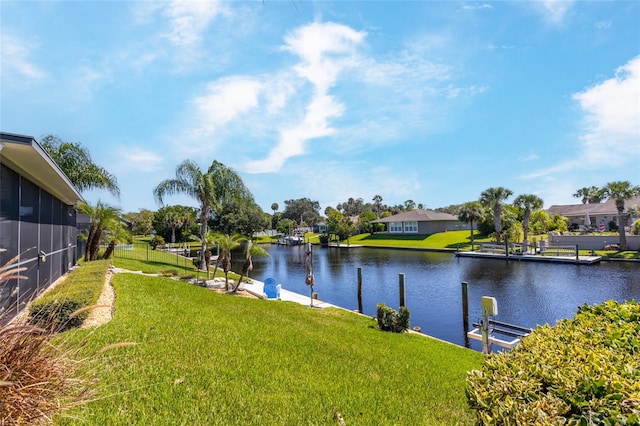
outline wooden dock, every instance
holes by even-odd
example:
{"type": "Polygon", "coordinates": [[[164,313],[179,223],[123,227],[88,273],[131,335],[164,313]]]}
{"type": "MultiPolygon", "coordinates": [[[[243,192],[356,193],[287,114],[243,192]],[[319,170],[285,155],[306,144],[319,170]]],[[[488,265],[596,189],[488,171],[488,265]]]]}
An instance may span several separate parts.
{"type": "Polygon", "coordinates": [[[493,259],[500,259],[514,261],[528,261],[541,262],[562,263],[585,264],[589,265],[600,262],[601,256],[575,256],[526,254],[512,254],[483,252],[469,251],[460,251],[456,253],[456,255],[462,257],[488,258],[493,259]]]}

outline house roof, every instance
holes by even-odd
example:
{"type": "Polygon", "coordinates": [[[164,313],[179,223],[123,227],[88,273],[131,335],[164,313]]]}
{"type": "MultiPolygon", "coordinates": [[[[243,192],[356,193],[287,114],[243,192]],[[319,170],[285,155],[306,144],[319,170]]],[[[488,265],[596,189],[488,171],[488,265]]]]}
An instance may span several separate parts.
{"type": "Polygon", "coordinates": [[[0,163],[4,164],[38,185],[68,205],[76,206],[84,200],[78,191],[65,174],[39,143],[31,136],[0,132],[0,163]]]}
{"type": "Polygon", "coordinates": [[[376,223],[405,222],[443,221],[459,221],[458,217],[447,213],[438,212],[430,210],[415,209],[410,211],[400,213],[395,215],[380,219],[374,220],[371,222],[376,223]]]}
{"type": "MultiPolygon", "coordinates": [[[[575,204],[569,205],[553,205],[548,208],[547,211],[550,215],[559,214],[566,217],[577,216],[583,216],[587,214],[592,215],[617,215],[617,208],[613,199],[608,199],[606,202],[602,203],[575,204]]],[[[635,205],[640,204],[640,196],[636,196],[625,202],[625,209],[635,205]]]]}

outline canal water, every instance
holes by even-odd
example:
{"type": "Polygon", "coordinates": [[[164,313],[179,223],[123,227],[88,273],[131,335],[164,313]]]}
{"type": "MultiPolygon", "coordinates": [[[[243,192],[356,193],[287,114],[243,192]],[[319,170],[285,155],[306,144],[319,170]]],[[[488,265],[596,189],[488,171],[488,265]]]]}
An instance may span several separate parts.
{"type": "MultiPolygon", "coordinates": [[[[461,282],[468,282],[469,322],[477,322],[481,312],[480,304],[482,295],[497,298],[498,310],[497,320],[535,329],[538,324],[555,324],[559,319],[572,318],[580,304],[596,304],[611,299],[622,302],[630,299],[640,300],[640,263],[605,262],[595,265],[583,265],[509,261],[498,259],[459,258],[449,253],[359,247],[350,249],[324,248],[313,246],[314,275],[316,279],[315,290],[322,301],[357,311],[357,268],[362,267],[363,285],[362,293],[364,314],[375,316],[377,303],[384,303],[398,310],[399,302],[398,278],[400,273],[405,273],[406,304],[411,313],[411,327],[420,326],[423,333],[459,345],[465,345],[462,316],[462,297],[461,282]]],[[[271,276],[286,289],[303,294],[311,294],[305,283],[305,246],[262,246],[270,253],[269,257],[253,258],[254,268],[250,277],[262,281],[271,276]]],[[[473,340],[471,347],[479,350],[481,345],[473,340]]]]}

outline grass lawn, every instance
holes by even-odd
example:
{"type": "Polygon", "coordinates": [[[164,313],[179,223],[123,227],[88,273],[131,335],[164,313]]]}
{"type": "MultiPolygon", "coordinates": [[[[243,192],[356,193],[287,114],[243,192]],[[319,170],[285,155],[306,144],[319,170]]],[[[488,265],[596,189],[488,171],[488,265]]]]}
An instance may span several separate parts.
{"type": "Polygon", "coordinates": [[[72,412],[74,419],[57,419],[58,424],[150,425],[159,424],[210,425],[335,425],[334,412],[340,412],[347,425],[407,425],[474,424],[474,413],[467,408],[465,395],[466,371],[481,367],[484,355],[419,335],[379,332],[372,319],[338,309],[315,309],[289,302],[267,301],[229,296],[170,279],[118,273],[113,280],[116,292],[115,318],[94,330],[80,330],[64,333],[63,338],[85,342],[85,355],[90,358],[88,369],[99,378],[102,397],[72,412]],[[118,342],[137,342],[135,346],[120,347],[96,354],[101,347],[118,342]]]}
{"type": "MultiPolygon", "coordinates": [[[[384,233],[368,234],[361,234],[350,238],[350,244],[359,244],[371,246],[394,247],[417,248],[425,248],[444,249],[442,248],[454,249],[458,248],[463,249],[471,247],[470,234],[470,230],[463,230],[459,231],[451,231],[428,235],[401,235],[384,233]]],[[[474,242],[490,242],[491,240],[488,236],[481,235],[475,230],[474,237],[474,242]]]]}

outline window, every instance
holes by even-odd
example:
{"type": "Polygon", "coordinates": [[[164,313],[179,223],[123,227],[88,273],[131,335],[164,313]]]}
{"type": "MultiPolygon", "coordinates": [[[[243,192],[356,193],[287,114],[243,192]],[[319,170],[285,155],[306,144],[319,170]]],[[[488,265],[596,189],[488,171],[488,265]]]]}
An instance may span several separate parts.
{"type": "Polygon", "coordinates": [[[413,221],[409,222],[404,222],[404,232],[407,233],[417,233],[418,231],[418,225],[416,221],[413,221]]]}
{"type": "Polygon", "coordinates": [[[402,233],[403,231],[402,222],[390,222],[389,225],[389,232],[392,233],[402,233]]]}

